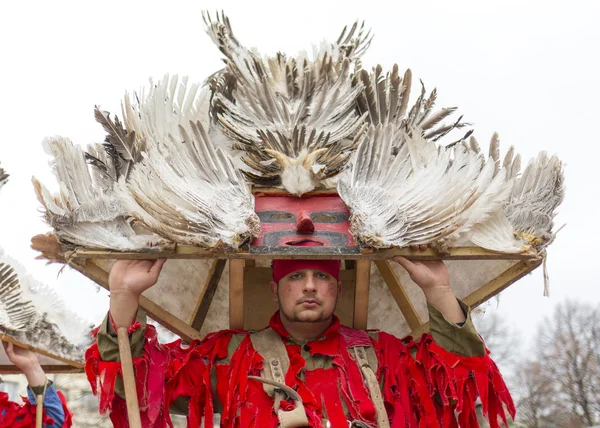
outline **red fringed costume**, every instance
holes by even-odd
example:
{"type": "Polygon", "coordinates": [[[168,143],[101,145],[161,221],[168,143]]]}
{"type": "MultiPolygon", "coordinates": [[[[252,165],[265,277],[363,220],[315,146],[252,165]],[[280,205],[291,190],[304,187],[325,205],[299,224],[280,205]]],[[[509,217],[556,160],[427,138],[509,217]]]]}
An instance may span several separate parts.
{"type": "MultiPolygon", "coordinates": [[[[157,428],[172,426],[167,409],[179,398],[189,396],[188,421],[189,427],[213,426],[213,413],[218,402],[222,427],[242,427],[275,428],[279,423],[273,408],[273,399],[265,393],[261,383],[248,379],[249,375],[259,376],[264,360],[254,349],[248,332],[228,330],[210,334],[202,342],[194,342],[187,348],[181,348],[181,340],[165,345],[158,343],[155,328],[147,326],[143,354],[134,360],[143,428],[157,428]],[[234,336],[239,344],[233,352],[228,345],[234,336]]],[[[403,341],[387,333],[380,332],[369,335],[378,360],[377,376],[391,428],[459,427],[478,427],[475,409],[476,398],[480,396],[484,413],[488,415],[492,428],[497,428],[503,420],[506,424],[507,413],[514,417],[515,409],[509,392],[496,365],[489,356],[465,357],[448,352],[434,342],[430,335],[424,335],[417,343],[410,339],[403,341]]],[[[370,426],[376,427],[375,409],[358,367],[348,350],[346,341],[357,331],[341,325],[336,317],[329,329],[316,341],[308,342],[303,348],[290,340],[277,313],[271,318],[270,327],[278,333],[284,342],[289,356],[290,366],[284,382],[300,394],[311,427],[320,427],[325,416],[333,428],[347,427],[349,419],[363,422],[370,426]],[[332,362],[325,367],[305,367],[307,361],[302,355],[303,350],[313,356],[330,356],[332,362]]],[[[95,393],[99,394],[101,412],[111,411],[111,418],[116,428],[128,427],[125,401],[114,392],[115,383],[121,372],[120,363],[102,361],[98,347],[95,343],[86,353],[86,373],[95,393]]],[[[291,402],[281,401],[281,409],[292,406],[291,402]]]]}
{"type": "MultiPolygon", "coordinates": [[[[23,405],[10,401],[7,393],[0,391],[0,428],[35,428],[36,424],[36,405],[29,402],[27,398],[23,397],[24,404],[23,405]]],[[[70,428],[72,425],[72,415],[67,406],[66,399],[60,391],[56,391],[62,405],[64,414],[64,421],[61,428],[70,428]]],[[[45,408],[43,414],[43,427],[55,424],[54,420],[46,414],[45,408]]]]}

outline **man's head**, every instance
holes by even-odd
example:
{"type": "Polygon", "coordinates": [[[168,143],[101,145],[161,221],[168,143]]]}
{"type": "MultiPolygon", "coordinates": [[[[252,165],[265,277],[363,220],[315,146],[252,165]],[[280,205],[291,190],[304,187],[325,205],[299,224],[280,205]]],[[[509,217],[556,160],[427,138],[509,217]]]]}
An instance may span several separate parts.
{"type": "Polygon", "coordinates": [[[291,322],[303,322],[312,323],[325,321],[331,318],[335,309],[342,284],[339,280],[340,260],[273,260],[273,281],[269,284],[274,297],[279,306],[281,316],[291,322]]]}

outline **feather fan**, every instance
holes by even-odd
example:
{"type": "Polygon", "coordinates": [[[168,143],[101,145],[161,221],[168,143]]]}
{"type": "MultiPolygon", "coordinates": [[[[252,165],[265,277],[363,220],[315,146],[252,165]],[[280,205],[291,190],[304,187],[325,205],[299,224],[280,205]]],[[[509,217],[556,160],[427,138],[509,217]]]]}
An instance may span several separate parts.
{"type": "Polygon", "coordinates": [[[281,185],[291,193],[301,195],[321,185],[322,181],[337,174],[355,148],[356,136],[361,130],[364,119],[357,114],[354,105],[363,85],[353,85],[351,77],[351,65],[367,48],[371,38],[355,25],[347,35],[344,31],[335,45],[324,44],[313,61],[304,56],[292,57],[279,53],[274,57],[261,58],[258,53],[245,49],[233,35],[229,21],[224,14],[214,22],[206,13],[207,32],[225,55],[226,68],[212,83],[214,94],[210,111],[223,133],[235,141],[231,149],[245,151],[244,163],[251,169],[245,176],[252,182],[262,185],[281,185]],[[318,136],[318,138],[296,138],[301,134],[318,136]],[[312,170],[315,165],[319,165],[317,174],[312,170]]]}
{"type": "MultiPolygon", "coordinates": [[[[515,155],[514,147],[510,147],[501,164],[498,134],[494,134],[490,142],[489,159],[494,162],[496,172],[503,168],[506,172],[506,178],[515,181],[510,195],[506,199],[502,207],[490,220],[475,227],[470,238],[474,244],[493,251],[508,253],[516,253],[532,248],[540,252],[553,241],[556,233],[553,229],[555,212],[564,197],[564,181],[562,164],[556,156],[549,158],[545,152],[540,153],[537,158],[530,161],[524,172],[520,175],[520,155],[515,155]]],[[[481,152],[477,141],[472,137],[467,147],[474,152],[481,152]]]]}
{"type": "Polygon", "coordinates": [[[74,361],[83,362],[85,349],[90,345],[92,340],[91,335],[92,324],[83,320],[80,316],[68,310],[63,303],[50,288],[32,278],[19,263],[5,256],[0,248],[0,330],[2,334],[12,337],[20,342],[59,357],[74,361]]]}
{"type": "Polygon", "coordinates": [[[338,179],[338,192],[351,211],[351,231],[361,244],[377,248],[398,247],[413,245],[432,244],[443,252],[476,224],[494,212],[510,192],[510,184],[504,178],[503,174],[493,175],[494,163],[484,161],[483,157],[458,145],[448,149],[436,146],[433,142],[424,140],[422,129],[415,128],[401,136],[394,125],[372,127],[361,143],[350,166],[338,179]],[[393,147],[400,137],[405,141],[396,156],[392,156],[393,147]]]}
{"type": "Polygon", "coordinates": [[[214,147],[201,122],[191,123],[186,127],[180,126],[178,136],[171,136],[171,142],[162,148],[156,147],[149,148],[142,161],[135,166],[128,181],[120,180],[118,188],[118,194],[129,213],[151,230],[178,243],[211,248],[222,246],[226,249],[236,249],[251,238],[257,235],[260,229],[259,220],[254,211],[254,199],[240,172],[236,169],[230,156],[220,148],[214,147]]]}
{"type": "Polygon", "coordinates": [[[101,150],[94,149],[96,168],[91,175],[82,149],[72,144],[70,140],[60,137],[45,139],[43,144],[47,153],[53,157],[51,164],[60,187],[59,192],[54,195],[34,177],[32,180],[37,197],[44,208],[44,216],[49,225],[53,227],[61,242],[68,247],[106,248],[126,251],[149,250],[167,245],[165,240],[155,235],[138,235],[128,222],[124,208],[114,194],[112,177],[110,172],[116,169],[107,156],[102,159],[101,150]]]}
{"type": "MultiPolygon", "coordinates": [[[[444,108],[435,111],[435,103],[437,99],[437,92],[435,88],[427,97],[425,87],[421,81],[421,93],[409,111],[408,107],[412,84],[412,73],[410,69],[406,70],[402,78],[399,74],[399,69],[396,63],[391,71],[384,75],[381,64],[374,67],[371,73],[365,70],[356,70],[353,79],[353,85],[364,87],[356,101],[358,113],[367,115],[367,121],[373,125],[382,125],[393,124],[400,132],[394,144],[394,154],[398,152],[403,142],[403,135],[411,135],[412,129],[419,129],[426,140],[437,141],[455,129],[459,129],[471,125],[462,121],[462,116],[449,123],[443,122],[456,111],[456,107],[444,108]]],[[[470,135],[473,131],[468,131],[465,136],[452,144],[462,141],[470,135]]]]}

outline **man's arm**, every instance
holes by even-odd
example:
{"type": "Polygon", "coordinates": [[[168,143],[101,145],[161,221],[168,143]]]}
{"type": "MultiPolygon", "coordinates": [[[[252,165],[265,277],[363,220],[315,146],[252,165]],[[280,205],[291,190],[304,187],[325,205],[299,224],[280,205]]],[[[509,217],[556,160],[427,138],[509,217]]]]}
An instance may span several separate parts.
{"type": "Polygon", "coordinates": [[[465,356],[484,356],[486,352],[484,342],[478,334],[471,319],[469,307],[457,299],[450,287],[450,279],[448,271],[443,261],[420,261],[413,262],[398,256],[393,259],[405,268],[414,282],[422,289],[428,304],[430,323],[430,332],[435,342],[447,351],[465,356]]]}
{"type": "Polygon", "coordinates": [[[66,410],[57,394],[52,382],[48,381],[36,355],[33,351],[16,346],[11,343],[2,342],[9,360],[23,372],[27,379],[29,385],[28,390],[29,402],[35,405],[37,396],[41,394],[44,398],[43,404],[46,414],[54,420],[54,424],[49,426],[58,428],[63,426],[65,419],[65,414],[66,410]]]}
{"type": "Polygon", "coordinates": [[[429,307],[431,335],[424,335],[418,342],[408,341],[406,349],[396,337],[381,332],[376,339],[378,347],[384,351],[380,353],[379,364],[393,369],[381,372],[382,395],[388,409],[394,409],[387,415],[393,420],[403,421],[407,414],[414,418],[411,426],[421,424],[436,426],[457,426],[466,427],[478,427],[476,411],[476,398],[481,397],[484,413],[488,416],[491,426],[497,427],[499,418],[506,423],[508,414],[514,418],[516,410],[508,389],[496,365],[487,353],[483,341],[476,332],[471,320],[469,308],[455,297],[451,290],[448,272],[442,261],[413,262],[401,257],[393,258],[405,268],[413,280],[424,292],[429,307]],[[401,391],[398,396],[390,391],[401,391]],[[405,399],[397,399],[404,394],[405,399]]]}
{"type": "MultiPolygon", "coordinates": [[[[111,417],[112,421],[126,419],[120,412],[125,408],[121,405],[113,406],[113,400],[121,400],[124,396],[123,382],[120,372],[120,359],[116,329],[126,326],[130,331],[130,344],[138,383],[142,383],[149,392],[143,396],[148,400],[149,411],[142,415],[143,422],[153,423],[159,419],[167,419],[166,403],[170,402],[168,411],[179,414],[187,414],[189,397],[180,395],[171,402],[171,393],[163,392],[161,396],[158,391],[167,391],[157,386],[159,382],[166,383],[174,360],[182,357],[182,351],[174,348],[170,345],[159,345],[153,326],[146,325],[146,316],[143,310],[139,309],[139,298],[144,291],[155,285],[166,260],[119,260],[113,266],[109,275],[110,311],[97,332],[97,342],[86,352],[86,370],[94,391],[100,395],[100,413],[112,410],[111,417]]],[[[195,371],[203,369],[195,362],[195,371]]]]}

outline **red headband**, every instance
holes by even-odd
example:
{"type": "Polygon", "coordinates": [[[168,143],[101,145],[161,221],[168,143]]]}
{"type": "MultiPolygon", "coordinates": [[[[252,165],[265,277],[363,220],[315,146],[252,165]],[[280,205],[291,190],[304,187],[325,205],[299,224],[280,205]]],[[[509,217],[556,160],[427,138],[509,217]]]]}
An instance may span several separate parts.
{"type": "MultiPolygon", "coordinates": [[[[304,269],[308,269],[319,270],[327,273],[334,277],[338,282],[340,273],[341,263],[339,260],[290,260],[274,259],[272,265],[273,281],[277,283],[285,276],[293,272],[304,269]]],[[[318,243],[309,241],[295,244],[299,246],[319,246],[318,243]]]]}

